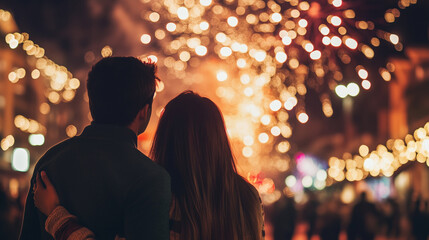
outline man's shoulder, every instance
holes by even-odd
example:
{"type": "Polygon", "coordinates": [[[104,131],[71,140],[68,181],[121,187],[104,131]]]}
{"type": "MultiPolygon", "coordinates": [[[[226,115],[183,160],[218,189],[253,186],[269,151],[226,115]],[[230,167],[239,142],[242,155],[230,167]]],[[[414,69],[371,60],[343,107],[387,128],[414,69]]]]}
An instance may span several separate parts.
{"type": "Polygon", "coordinates": [[[131,166],[136,166],[137,168],[141,168],[142,172],[143,171],[151,173],[148,176],[156,175],[162,177],[169,177],[169,175],[166,170],[147,156],[137,149],[135,148],[129,151],[129,153],[130,157],[125,161],[129,161],[131,166]]]}
{"type": "Polygon", "coordinates": [[[76,138],[69,138],[71,139],[67,139],[60,142],[50,148],[42,155],[37,164],[37,165],[41,165],[42,164],[53,156],[59,153],[72,144],[76,141],[76,138]]]}

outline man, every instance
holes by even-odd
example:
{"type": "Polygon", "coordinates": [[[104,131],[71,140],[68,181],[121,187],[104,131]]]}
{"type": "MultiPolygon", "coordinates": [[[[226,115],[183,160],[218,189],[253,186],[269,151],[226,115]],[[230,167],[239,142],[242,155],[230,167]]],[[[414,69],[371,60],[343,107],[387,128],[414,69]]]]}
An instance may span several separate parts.
{"type": "Polygon", "coordinates": [[[60,203],[74,215],[78,217],[80,223],[94,232],[98,239],[114,239],[116,235],[132,240],[137,239],[169,239],[169,209],[171,197],[170,188],[170,177],[165,170],[153,162],[136,148],[137,136],[146,129],[151,115],[152,102],[156,87],[156,68],[154,64],[144,63],[134,57],[111,57],[103,59],[96,64],[88,75],[87,85],[91,115],[94,121],[86,127],[81,135],[67,140],[53,147],[45,153],[36,165],[26,203],[24,218],[20,238],[22,240],[53,239],[44,229],[46,217],[34,206],[32,189],[38,172],[45,171],[54,184],[60,199],[60,203]]]}

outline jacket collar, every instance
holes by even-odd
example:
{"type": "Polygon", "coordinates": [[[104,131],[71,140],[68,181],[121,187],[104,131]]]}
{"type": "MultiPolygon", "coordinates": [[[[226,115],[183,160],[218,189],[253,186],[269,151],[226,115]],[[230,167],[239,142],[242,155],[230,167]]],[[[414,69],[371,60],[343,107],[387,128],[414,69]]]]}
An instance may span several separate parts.
{"type": "Polygon", "coordinates": [[[100,124],[93,122],[89,126],[85,127],[85,128],[80,136],[90,138],[105,139],[112,140],[118,142],[125,143],[129,143],[136,147],[137,147],[137,136],[132,130],[125,126],[114,125],[108,124],[100,124]]]}

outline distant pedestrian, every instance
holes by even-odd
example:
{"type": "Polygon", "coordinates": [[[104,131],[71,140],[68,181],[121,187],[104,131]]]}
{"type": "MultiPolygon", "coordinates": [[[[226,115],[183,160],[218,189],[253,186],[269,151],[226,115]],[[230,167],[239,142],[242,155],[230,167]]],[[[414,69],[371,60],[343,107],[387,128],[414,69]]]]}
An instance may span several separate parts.
{"type": "Polygon", "coordinates": [[[420,195],[415,202],[413,211],[411,215],[411,220],[413,229],[413,233],[416,240],[427,240],[428,227],[427,222],[427,215],[423,209],[422,211],[422,200],[420,195]]]}
{"type": "Polygon", "coordinates": [[[292,197],[283,196],[274,206],[274,210],[275,212],[273,217],[274,235],[274,240],[291,240],[293,236],[296,224],[296,219],[297,215],[296,211],[295,202],[292,197]]]}
{"type": "Polygon", "coordinates": [[[366,192],[362,192],[359,200],[357,204],[353,208],[349,225],[347,230],[347,234],[348,240],[373,240],[375,236],[378,225],[378,212],[376,206],[372,203],[367,200],[366,192]]]}

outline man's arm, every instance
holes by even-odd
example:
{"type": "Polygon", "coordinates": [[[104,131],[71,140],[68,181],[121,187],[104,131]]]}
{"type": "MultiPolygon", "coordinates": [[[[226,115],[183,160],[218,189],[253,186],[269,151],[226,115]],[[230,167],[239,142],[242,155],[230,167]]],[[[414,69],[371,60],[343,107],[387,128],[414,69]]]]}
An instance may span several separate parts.
{"type": "Polygon", "coordinates": [[[27,197],[25,206],[23,222],[22,223],[20,235],[19,240],[32,240],[32,239],[36,240],[41,239],[40,225],[39,218],[37,210],[34,205],[33,196],[33,184],[31,180],[31,183],[29,191],[27,197]]]}
{"type": "Polygon", "coordinates": [[[49,150],[40,158],[35,167],[30,183],[30,188],[26,200],[23,220],[21,228],[19,240],[31,240],[48,239],[52,239],[48,233],[44,229],[44,225],[46,218],[39,210],[35,207],[33,199],[33,188],[37,175],[40,170],[45,168],[50,161],[51,157],[60,147],[63,143],[60,143],[49,150]]]}
{"type": "Polygon", "coordinates": [[[35,168],[31,182],[29,191],[27,195],[24,212],[24,215],[21,228],[19,240],[30,240],[49,239],[53,239],[48,233],[44,231],[44,225],[46,218],[34,205],[33,194],[34,179],[39,169],[37,164],[35,168]]]}
{"type": "Polygon", "coordinates": [[[127,240],[143,239],[160,240],[169,240],[169,211],[171,200],[170,178],[166,171],[162,169],[157,169],[149,176],[145,176],[138,182],[132,188],[127,194],[124,213],[124,226],[125,236],[127,240]]]}

